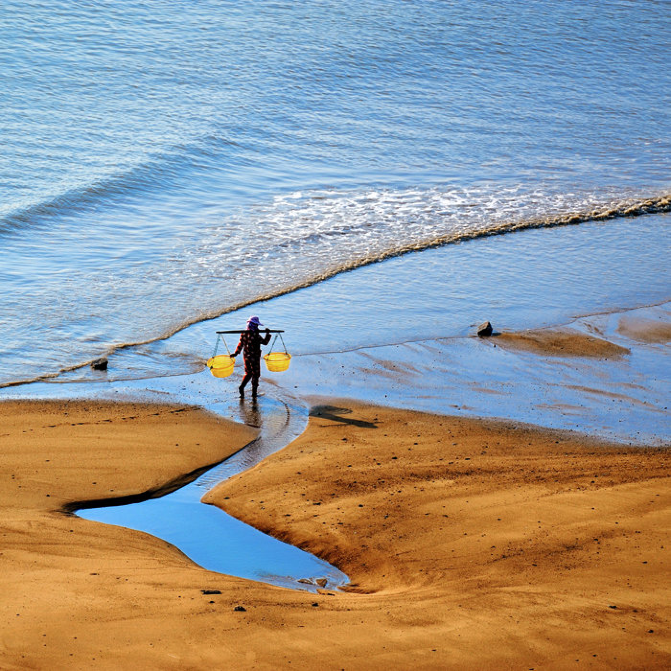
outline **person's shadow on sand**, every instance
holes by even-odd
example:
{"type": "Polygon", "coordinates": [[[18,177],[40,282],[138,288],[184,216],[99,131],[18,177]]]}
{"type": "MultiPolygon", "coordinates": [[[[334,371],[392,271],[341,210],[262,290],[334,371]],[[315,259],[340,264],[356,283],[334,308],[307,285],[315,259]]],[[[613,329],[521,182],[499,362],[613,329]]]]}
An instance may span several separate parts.
{"type": "Polygon", "coordinates": [[[311,417],[317,417],[362,428],[369,428],[374,429],[378,428],[375,423],[342,416],[351,414],[352,410],[348,408],[326,405],[322,405],[313,407],[309,413],[311,417]]]}

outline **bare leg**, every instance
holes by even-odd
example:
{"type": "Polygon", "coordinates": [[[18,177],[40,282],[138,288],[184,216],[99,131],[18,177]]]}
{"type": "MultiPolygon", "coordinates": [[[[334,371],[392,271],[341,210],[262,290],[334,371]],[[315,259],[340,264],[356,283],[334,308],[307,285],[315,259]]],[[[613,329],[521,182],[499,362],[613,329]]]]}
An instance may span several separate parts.
{"type": "MultiPolygon", "coordinates": [[[[253,395],[255,395],[255,390],[253,378],[251,373],[247,373],[243,378],[241,383],[239,387],[239,392],[241,397],[244,397],[244,389],[251,378],[252,380],[253,395]]],[[[257,383],[258,385],[258,380],[257,383]]]]}

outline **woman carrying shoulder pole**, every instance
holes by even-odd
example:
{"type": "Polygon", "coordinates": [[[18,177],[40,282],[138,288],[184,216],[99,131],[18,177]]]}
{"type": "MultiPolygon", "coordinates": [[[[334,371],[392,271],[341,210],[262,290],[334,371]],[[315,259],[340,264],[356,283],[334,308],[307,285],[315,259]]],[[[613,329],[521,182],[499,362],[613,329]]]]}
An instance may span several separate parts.
{"type": "Polygon", "coordinates": [[[265,328],[265,335],[262,336],[259,329],[264,326],[260,323],[258,316],[251,316],[247,322],[247,330],[241,334],[240,340],[232,357],[236,357],[243,350],[244,368],[245,373],[239,388],[240,397],[244,399],[244,390],[248,382],[251,380],[252,386],[252,398],[256,398],[261,369],[261,345],[267,345],[270,340],[270,334],[269,329],[265,328]]]}

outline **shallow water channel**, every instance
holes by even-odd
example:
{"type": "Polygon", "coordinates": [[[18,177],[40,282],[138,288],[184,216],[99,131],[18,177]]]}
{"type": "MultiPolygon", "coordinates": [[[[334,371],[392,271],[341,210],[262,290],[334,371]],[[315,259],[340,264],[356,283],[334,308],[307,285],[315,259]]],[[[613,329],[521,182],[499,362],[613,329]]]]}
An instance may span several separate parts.
{"type": "Polygon", "coordinates": [[[75,514],[86,519],[144,531],[168,542],[177,547],[194,562],[206,569],[280,586],[313,591],[317,590],[316,580],[324,578],[328,588],[334,589],[347,583],[348,577],[336,568],[308,553],[271,537],[230,516],[218,508],[201,502],[203,495],[218,483],[255,465],[269,455],[285,446],[303,431],[307,423],[308,409],[298,401],[288,398],[277,389],[272,389],[256,403],[228,401],[225,416],[260,429],[260,436],[247,446],[182,488],[163,496],[130,504],[78,509],[75,514]],[[298,580],[311,580],[310,584],[298,580]]]}

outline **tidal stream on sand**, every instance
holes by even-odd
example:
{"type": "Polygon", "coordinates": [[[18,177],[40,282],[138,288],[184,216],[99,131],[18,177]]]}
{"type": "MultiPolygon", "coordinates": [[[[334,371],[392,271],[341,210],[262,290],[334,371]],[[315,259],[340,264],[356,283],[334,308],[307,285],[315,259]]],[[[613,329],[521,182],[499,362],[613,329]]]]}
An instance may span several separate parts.
{"type": "Polygon", "coordinates": [[[76,511],[79,516],[89,520],[122,526],[146,532],[169,542],[205,569],[286,587],[316,591],[319,582],[332,590],[347,583],[347,575],[310,554],[256,530],[213,506],[202,504],[201,499],[206,492],[220,482],[252,467],[269,455],[284,447],[305,429],[308,414],[306,406],[275,387],[256,403],[230,401],[223,415],[259,429],[259,437],[240,451],[206,472],[186,486],[158,498],[150,498],[138,502],[114,504],[113,500],[105,507],[82,508],[76,511]]]}

